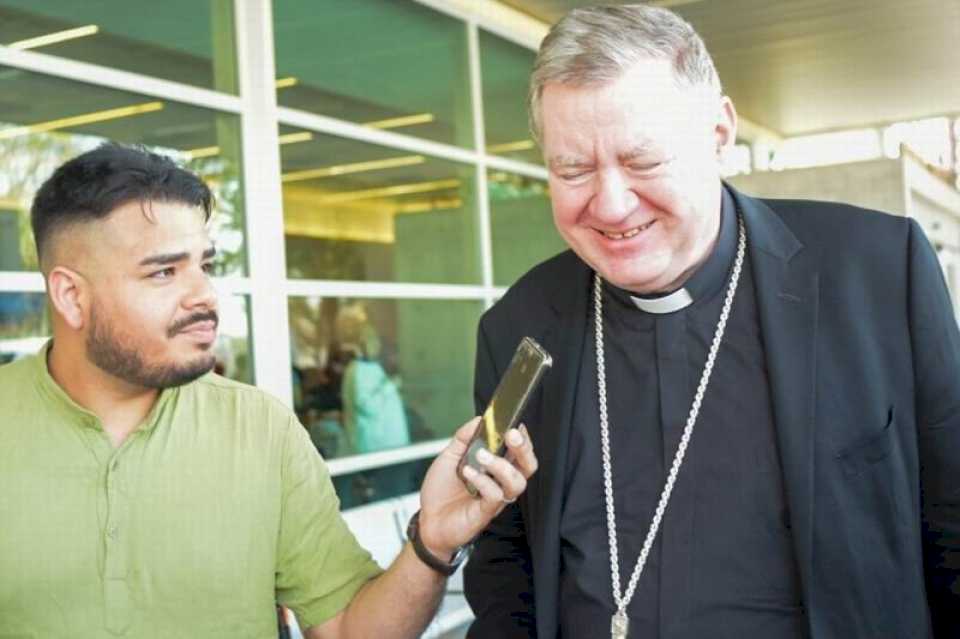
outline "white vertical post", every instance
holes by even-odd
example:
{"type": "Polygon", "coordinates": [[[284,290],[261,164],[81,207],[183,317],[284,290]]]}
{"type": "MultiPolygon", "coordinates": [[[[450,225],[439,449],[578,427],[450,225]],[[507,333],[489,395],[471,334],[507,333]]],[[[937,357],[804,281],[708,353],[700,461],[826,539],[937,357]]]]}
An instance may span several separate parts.
{"type": "Polygon", "coordinates": [[[470,87],[472,106],[474,145],[478,152],[478,161],[476,166],[477,218],[480,246],[482,283],[484,290],[484,308],[489,308],[493,302],[493,280],[492,235],[488,185],[487,166],[485,159],[485,134],[479,42],[479,30],[477,24],[473,19],[466,22],[470,87]]]}
{"type": "Polygon", "coordinates": [[[271,0],[234,0],[238,55],[237,61],[241,103],[242,154],[247,250],[251,291],[251,331],[256,384],[290,406],[293,399],[288,311],[284,282],[286,274],[280,157],[276,98],[272,6],[271,0]]]}

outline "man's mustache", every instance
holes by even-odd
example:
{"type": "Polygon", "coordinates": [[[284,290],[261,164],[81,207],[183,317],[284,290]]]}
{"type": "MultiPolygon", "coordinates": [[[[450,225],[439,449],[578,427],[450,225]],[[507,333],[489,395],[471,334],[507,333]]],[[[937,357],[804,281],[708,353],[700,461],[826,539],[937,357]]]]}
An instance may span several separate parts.
{"type": "Polygon", "coordinates": [[[197,323],[211,321],[214,323],[214,329],[218,326],[219,322],[218,315],[216,311],[211,310],[206,312],[196,313],[180,320],[176,322],[168,328],[168,337],[172,338],[174,336],[197,323]]]}

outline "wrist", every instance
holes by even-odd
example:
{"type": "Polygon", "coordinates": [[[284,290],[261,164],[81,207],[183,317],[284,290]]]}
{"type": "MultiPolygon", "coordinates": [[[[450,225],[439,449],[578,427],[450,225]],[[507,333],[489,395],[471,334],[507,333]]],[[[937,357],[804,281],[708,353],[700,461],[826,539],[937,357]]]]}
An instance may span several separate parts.
{"type": "Polygon", "coordinates": [[[445,562],[449,562],[453,557],[460,547],[442,543],[438,539],[438,532],[433,525],[433,521],[428,517],[424,517],[422,510],[419,514],[418,530],[420,539],[422,546],[434,556],[445,562]]]}
{"type": "Polygon", "coordinates": [[[407,529],[407,536],[416,555],[422,562],[435,571],[446,577],[452,575],[463,561],[468,553],[469,546],[461,546],[450,550],[444,548],[443,544],[434,543],[433,547],[428,547],[424,542],[420,525],[420,510],[411,519],[407,529]]]}

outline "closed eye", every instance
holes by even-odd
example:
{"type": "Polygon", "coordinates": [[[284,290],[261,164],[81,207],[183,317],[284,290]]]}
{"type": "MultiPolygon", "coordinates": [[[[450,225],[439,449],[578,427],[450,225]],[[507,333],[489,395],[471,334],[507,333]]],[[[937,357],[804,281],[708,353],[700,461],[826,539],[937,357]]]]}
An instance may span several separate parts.
{"type": "Polygon", "coordinates": [[[578,171],[574,172],[566,172],[558,173],[557,176],[560,179],[567,182],[573,182],[581,179],[589,175],[589,171],[578,171]]]}

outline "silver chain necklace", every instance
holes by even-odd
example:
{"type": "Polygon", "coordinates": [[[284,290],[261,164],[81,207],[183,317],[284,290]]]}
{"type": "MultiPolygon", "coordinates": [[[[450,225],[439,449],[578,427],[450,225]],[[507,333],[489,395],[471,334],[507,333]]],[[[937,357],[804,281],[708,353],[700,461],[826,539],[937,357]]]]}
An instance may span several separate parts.
{"type": "Polygon", "coordinates": [[[603,332],[602,297],[602,278],[595,272],[594,287],[595,344],[602,448],[603,472],[609,552],[614,600],[617,608],[611,619],[611,639],[626,639],[629,625],[627,610],[660,525],[688,446],[724,332],[737,288],[745,254],[746,242],[745,229],[742,221],[738,221],[738,248],[730,282],[711,346],[679,444],[639,556],[625,592],[621,593],[619,557],[613,490],[608,418],[603,332]]]}

